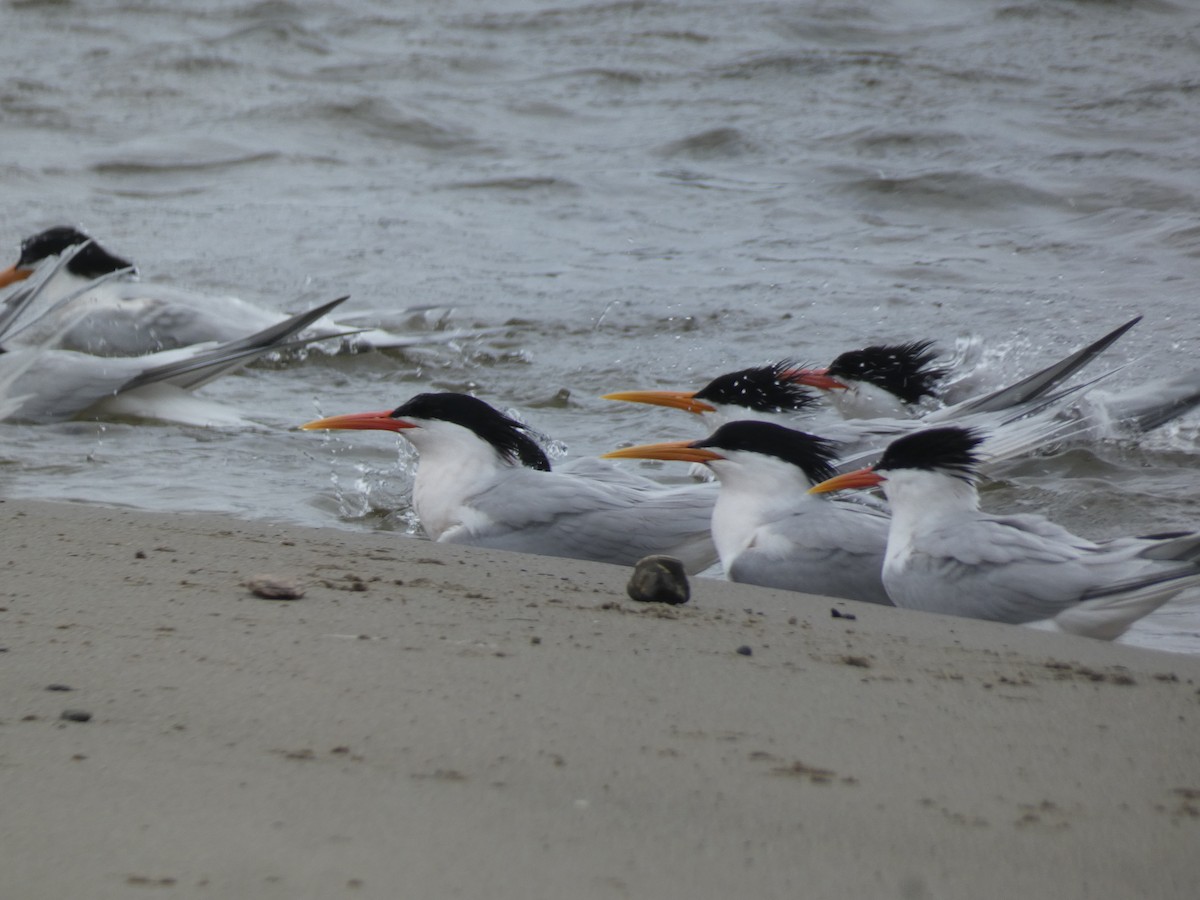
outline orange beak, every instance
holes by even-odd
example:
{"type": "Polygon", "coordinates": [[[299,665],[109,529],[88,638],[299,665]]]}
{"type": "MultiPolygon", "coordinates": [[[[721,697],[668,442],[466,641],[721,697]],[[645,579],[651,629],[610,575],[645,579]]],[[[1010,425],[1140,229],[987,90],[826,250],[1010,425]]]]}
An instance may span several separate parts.
{"type": "Polygon", "coordinates": [[[875,487],[885,482],[886,478],[876,473],[870,466],[865,468],[835,476],[811,487],[808,492],[813,494],[830,492],[849,489],[861,489],[875,487]]]}
{"type": "Polygon", "coordinates": [[[690,441],[677,441],[635,446],[611,451],[600,456],[604,459],[644,459],[706,463],[710,461],[724,458],[719,454],[705,448],[694,447],[690,441]]]}
{"type": "Polygon", "coordinates": [[[695,399],[694,392],[653,390],[619,392],[603,395],[602,399],[642,403],[680,409],[696,414],[715,412],[716,408],[704,401],[695,399]]]}
{"type": "Polygon", "coordinates": [[[794,369],[782,373],[783,377],[790,381],[806,386],[821,390],[848,390],[849,386],[827,375],[827,370],[821,369],[794,369]]]}
{"type": "Polygon", "coordinates": [[[5,270],[0,273],[0,289],[9,285],[29,278],[33,273],[33,269],[21,269],[14,265],[5,270]]]}
{"type": "Polygon", "coordinates": [[[418,426],[402,419],[392,418],[390,409],[379,411],[340,415],[319,419],[300,426],[300,430],[380,430],[397,432],[418,426]]]}

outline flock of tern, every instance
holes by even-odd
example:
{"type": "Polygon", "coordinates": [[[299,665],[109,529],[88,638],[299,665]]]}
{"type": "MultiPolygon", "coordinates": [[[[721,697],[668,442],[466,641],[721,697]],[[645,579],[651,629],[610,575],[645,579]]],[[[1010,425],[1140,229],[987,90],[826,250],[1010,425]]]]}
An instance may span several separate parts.
{"type": "MultiPolygon", "coordinates": [[[[1031,624],[1104,639],[1116,638],[1135,620],[1200,582],[1200,533],[1185,532],[1093,542],[1034,515],[995,516],[981,510],[977,485],[1002,460],[1091,438],[1115,422],[1134,434],[1157,427],[1200,405],[1200,371],[1096,400],[1091,389],[1114,374],[1078,375],[1139,320],[1134,319],[1015,384],[950,405],[938,402],[946,375],[928,341],[875,346],[844,352],[823,369],[783,361],[720,375],[697,390],[634,390],[608,394],[605,398],[683,410],[702,422],[707,434],[697,439],[625,447],[553,468],[533,429],[478,398],[458,393],[422,393],[389,410],[326,417],[300,426],[307,430],[384,430],[402,435],[419,453],[412,503],[425,533],[432,540],[629,565],[650,554],[675,555],[694,573],[714,568],[736,582],[1011,623],[1031,624]],[[710,476],[667,485],[608,460],[688,461],[710,476]]],[[[331,339],[361,349],[400,347],[425,340],[330,319],[344,297],[291,316],[245,303],[141,282],[133,266],[76,229],[60,226],[25,240],[18,261],[0,275],[0,421],[39,423],[117,415],[185,421],[192,390],[265,354],[331,339]]]]}

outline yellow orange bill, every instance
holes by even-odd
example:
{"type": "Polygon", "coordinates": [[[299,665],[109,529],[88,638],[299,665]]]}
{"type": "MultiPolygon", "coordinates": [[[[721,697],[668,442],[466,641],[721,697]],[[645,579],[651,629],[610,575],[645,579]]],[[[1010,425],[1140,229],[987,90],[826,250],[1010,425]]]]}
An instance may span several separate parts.
{"type": "Polygon", "coordinates": [[[793,369],[782,372],[782,377],[789,381],[820,390],[846,390],[849,386],[826,374],[826,370],[816,369],[793,369]]]}
{"type": "Polygon", "coordinates": [[[724,458],[719,454],[706,448],[694,447],[690,441],[677,441],[642,445],[619,449],[604,454],[599,458],[610,459],[647,459],[669,461],[680,461],[704,463],[712,460],[724,458]]]}
{"type": "Polygon", "coordinates": [[[861,469],[839,475],[819,483],[810,488],[808,493],[823,493],[851,489],[860,489],[878,486],[886,480],[883,476],[878,475],[871,467],[861,469]]]}
{"type": "Polygon", "coordinates": [[[697,400],[693,392],[657,390],[637,390],[612,393],[603,395],[602,399],[641,403],[680,409],[697,414],[716,411],[713,406],[701,400],[697,400]]]}
{"type": "Polygon", "coordinates": [[[390,410],[339,415],[316,420],[300,426],[300,430],[376,430],[399,431],[417,426],[402,419],[393,418],[390,410]]]}
{"type": "Polygon", "coordinates": [[[7,286],[10,284],[24,280],[30,277],[33,273],[33,269],[23,269],[12,266],[7,269],[0,272],[0,288],[7,286]]]}

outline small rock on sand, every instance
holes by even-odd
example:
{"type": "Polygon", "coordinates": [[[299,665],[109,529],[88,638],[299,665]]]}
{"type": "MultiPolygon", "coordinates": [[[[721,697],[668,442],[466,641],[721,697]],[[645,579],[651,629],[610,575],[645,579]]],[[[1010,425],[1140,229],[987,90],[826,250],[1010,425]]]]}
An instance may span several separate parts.
{"type": "Polygon", "coordinates": [[[281,600],[294,600],[302,598],[305,592],[304,588],[298,580],[284,576],[270,575],[257,575],[247,580],[244,585],[256,596],[264,599],[281,600]]]}
{"type": "Polygon", "coordinates": [[[675,605],[686,603],[690,597],[690,587],[681,561],[673,557],[662,555],[652,555],[639,560],[627,585],[627,592],[631,599],[642,602],[657,602],[675,605]]]}

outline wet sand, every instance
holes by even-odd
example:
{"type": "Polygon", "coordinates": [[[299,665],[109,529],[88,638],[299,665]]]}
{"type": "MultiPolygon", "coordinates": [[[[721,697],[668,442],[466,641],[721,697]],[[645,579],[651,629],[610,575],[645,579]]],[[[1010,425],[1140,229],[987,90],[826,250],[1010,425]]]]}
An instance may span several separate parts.
{"type": "Polygon", "coordinates": [[[726,898],[1193,897],[1200,877],[1200,658],[696,579],[689,606],[638,605],[624,596],[628,570],[603,565],[447,547],[406,538],[39,502],[3,501],[0,751],[0,895],[6,898],[249,897],[726,898]],[[303,582],[306,596],[293,602],[257,599],[243,583],[268,572],[303,582]]]}

